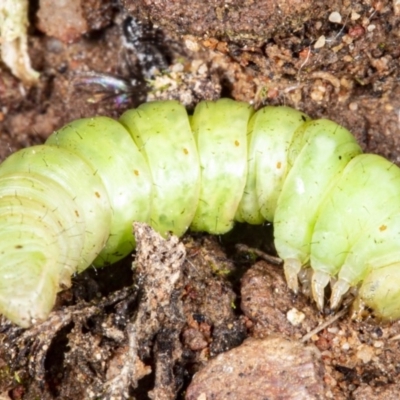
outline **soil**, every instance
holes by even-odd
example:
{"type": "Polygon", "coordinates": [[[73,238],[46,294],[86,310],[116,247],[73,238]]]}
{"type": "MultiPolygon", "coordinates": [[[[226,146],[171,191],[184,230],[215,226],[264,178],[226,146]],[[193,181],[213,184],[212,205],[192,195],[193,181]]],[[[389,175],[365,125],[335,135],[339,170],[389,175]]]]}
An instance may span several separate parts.
{"type": "MultiPolygon", "coordinates": [[[[342,312],[336,320],[331,315],[319,313],[308,297],[288,291],[280,266],[257,260],[252,251],[238,251],[235,245],[241,242],[272,254],[271,240],[259,241],[267,235],[242,224],[223,239],[200,234],[185,237],[182,243],[157,239],[147,228],[135,227],[140,237],[135,273],[131,274],[131,258],[104,270],[90,270],[74,278],[74,287],[59,294],[57,306],[48,321],[24,331],[3,320],[0,326],[0,399],[150,399],[222,399],[259,398],[260,384],[268,398],[325,399],[397,399],[400,388],[397,381],[400,365],[400,322],[382,323],[367,313],[362,321],[342,312]],[[292,360],[281,373],[275,373],[278,359],[292,360]],[[156,268],[161,253],[171,269],[156,268]],[[141,271],[153,266],[151,278],[141,271]],[[259,352],[272,347],[277,353],[259,352]]],[[[314,118],[329,118],[351,130],[365,151],[382,155],[400,166],[400,15],[393,1],[298,1],[294,0],[224,1],[95,0],[88,2],[76,0],[68,7],[43,0],[30,3],[29,53],[34,68],[41,73],[39,83],[27,88],[2,65],[0,73],[0,159],[21,148],[42,142],[54,131],[72,119],[97,115],[118,116],[126,109],[152,99],[178,99],[191,110],[199,100],[227,97],[250,102],[257,108],[267,104],[285,104],[304,111],[314,118]],[[134,36],[125,33],[129,16],[135,25],[134,36]]]]}

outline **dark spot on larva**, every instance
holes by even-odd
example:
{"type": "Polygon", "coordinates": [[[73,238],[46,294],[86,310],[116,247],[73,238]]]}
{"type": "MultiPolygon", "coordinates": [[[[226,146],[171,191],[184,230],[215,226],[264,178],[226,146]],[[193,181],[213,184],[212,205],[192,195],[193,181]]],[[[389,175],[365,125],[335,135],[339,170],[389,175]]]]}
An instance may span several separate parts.
{"type": "Polygon", "coordinates": [[[159,217],[160,224],[163,224],[167,222],[168,220],[168,219],[167,215],[163,214],[162,213],[159,217]]]}
{"type": "Polygon", "coordinates": [[[306,118],[303,114],[301,117],[301,119],[305,122],[306,122],[306,118]]]}
{"type": "Polygon", "coordinates": [[[79,213],[78,210],[75,210],[75,214],[78,218],[79,217],[79,213]]]}
{"type": "Polygon", "coordinates": [[[99,198],[101,197],[99,193],[97,192],[95,192],[96,197],[99,198]]]}
{"type": "Polygon", "coordinates": [[[237,148],[240,144],[240,142],[236,140],[235,141],[235,146],[237,146],[237,148]]]}
{"type": "Polygon", "coordinates": [[[183,151],[185,155],[188,155],[189,153],[189,151],[185,148],[184,147],[183,151]]]}
{"type": "Polygon", "coordinates": [[[387,228],[387,226],[385,225],[381,225],[379,228],[379,229],[381,232],[386,230],[387,228]]]}
{"type": "Polygon", "coordinates": [[[21,245],[15,245],[15,249],[21,249],[24,247],[21,245]]]}
{"type": "Polygon", "coordinates": [[[276,168],[279,169],[280,169],[282,165],[280,161],[278,163],[277,161],[276,168]]]}
{"type": "Polygon", "coordinates": [[[340,161],[342,158],[342,156],[337,157],[339,158],[340,161]]]}
{"type": "Polygon", "coordinates": [[[134,175],[139,176],[139,171],[138,170],[134,170],[134,175]]]}

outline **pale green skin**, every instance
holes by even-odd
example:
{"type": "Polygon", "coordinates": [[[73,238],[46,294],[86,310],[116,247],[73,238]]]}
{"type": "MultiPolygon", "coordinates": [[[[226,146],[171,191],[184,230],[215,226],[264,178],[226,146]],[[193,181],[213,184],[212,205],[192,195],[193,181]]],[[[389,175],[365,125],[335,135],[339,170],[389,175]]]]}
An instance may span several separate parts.
{"type": "Polygon", "coordinates": [[[265,107],[254,114],[250,121],[247,129],[248,143],[248,153],[247,157],[248,171],[246,184],[236,216],[237,221],[253,224],[260,224],[266,221],[272,221],[274,217],[277,203],[287,173],[289,169],[287,155],[289,147],[296,129],[309,119],[306,115],[291,108],[282,106],[283,107],[265,107]]]}
{"type": "Polygon", "coordinates": [[[57,291],[70,284],[71,275],[94,264],[98,266],[112,263],[130,253],[135,245],[132,230],[132,221],[145,221],[166,237],[170,232],[180,236],[189,228],[219,234],[229,231],[235,220],[258,224],[267,220],[274,222],[276,247],[281,258],[298,260],[302,264],[347,282],[352,286],[361,285],[359,298],[385,319],[400,319],[400,265],[400,169],[378,156],[364,155],[350,133],[335,123],[325,120],[310,121],[304,114],[286,107],[267,107],[255,113],[249,104],[224,99],[217,102],[202,102],[196,108],[193,116],[189,118],[183,106],[173,101],[149,103],[125,113],[118,122],[104,116],[73,121],[49,137],[45,145],[23,150],[9,157],[0,167],[0,253],[2,257],[0,268],[0,312],[23,328],[46,318],[54,305],[57,291]]]}
{"type": "Polygon", "coordinates": [[[400,169],[386,159],[376,155],[365,154],[355,157],[346,167],[335,186],[329,194],[329,198],[322,204],[319,218],[315,226],[311,247],[311,265],[314,270],[321,270],[345,280],[352,286],[362,283],[359,296],[362,301],[384,319],[400,319],[400,286],[396,280],[400,266],[400,169]]]}
{"type": "Polygon", "coordinates": [[[235,214],[242,196],[246,182],[247,170],[247,127],[249,119],[254,112],[253,108],[247,103],[237,102],[227,99],[222,99],[216,102],[202,102],[196,108],[191,122],[199,153],[201,172],[200,198],[194,218],[191,225],[192,229],[198,231],[205,231],[216,234],[225,233],[233,227],[235,214]]]}
{"type": "Polygon", "coordinates": [[[66,193],[53,181],[47,182],[40,176],[33,175],[25,177],[19,174],[0,179],[0,218],[2,226],[0,233],[0,253],[2,257],[0,289],[0,311],[19,325],[26,327],[34,321],[46,318],[55,302],[55,297],[61,283],[67,284],[76,264],[71,256],[79,260],[79,255],[82,248],[82,241],[73,240],[83,238],[82,219],[76,216],[73,205],[66,193]],[[65,232],[72,234],[69,238],[65,236],[65,232]]]}
{"type": "Polygon", "coordinates": [[[278,201],[273,221],[274,225],[275,246],[281,258],[285,259],[290,258],[299,260],[303,264],[309,261],[310,253],[310,244],[314,242],[313,234],[316,221],[321,215],[319,208],[325,197],[329,195],[330,189],[335,186],[336,181],[347,164],[352,158],[361,153],[361,150],[354,138],[347,130],[328,120],[318,120],[305,123],[294,133],[288,152],[290,170],[283,185],[278,201]]]}
{"type": "MultiPolygon", "coordinates": [[[[47,182],[55,182],[62,187],[57,189],[61,199],[72,202],[71,207],[75,210],[73,218],[77,215],[82,226],[82,233],[78,236],[76,232],[72,234],[79,239],[81,248],[77,254],[70,254],[69,259],[78,259],[78,265],[71,267],[72,272],[84,270],[100,253],[108,239],[111,220],[111,209],[108,194],[99,176],[83,159],[67,150],[45,145],[41,145],[21,150],[15,153],[2,163],[0,167],[0,196],[7,190],[13,190],[15,184],[1,185],[8,175],[13,177],[18,173],[28,176],[37,175],[45,177],[47,182]],[[87,185],[76,185],[81,180],[85,181],[87,185]]],[[[48,196],[41,195],[38,200],[42,204],[52,198],[53,194],[47,189],[48,196]]],[[[61,207],[63,203],[58,200],[55,204],[61,207]]],[[[67,228],[65,237],[71,236],[67,228]]],[[[27,196],[25,190],[22,196],[27,196]]],[[[65,212],[64,205],[61,211],[65,212]]],[[[66,281],[64,285],[69,286],[66,281]]],[[[72,225],[76,227],[76,222],[72,225]]]]}
{"type": "Polygon", "coordinates": [[[164,236],[170,232],[180,236],[187,230],[194,216],[199,199],[200,183],[200,173],[198,153],[185,108],[175,101],[160,103],[147,103],[134,110],[129,110],[121,116],[120,121],[130,133],[141,153],[149,165],[151,177],[148,181],[153,183],[152,196],[146,198],[151,208],[149,221],[152,227],[164,236]]]}
{"type": "MultiPolygon", "coordinates": [[[[100,266],[113,263],[130,253],[135,245],[131,227],[126,221],[133,221],[148,222],[150,213],[151,177],[147,163],[135,145],[127,130],[118,122],[106,117],[97,117],[78,120],[71,122],[49,137],[45,144],[69,150],[78,156],[92,167],[93,173],[100,178],[107,192],[112,216],[107,243],[97,258],[94,264],[100,266]]],[[[88,185],[87,181],[77,180],[78,185],[88,185]]],[[[88,230],[92,229],[89,225],[88,230]]]]}

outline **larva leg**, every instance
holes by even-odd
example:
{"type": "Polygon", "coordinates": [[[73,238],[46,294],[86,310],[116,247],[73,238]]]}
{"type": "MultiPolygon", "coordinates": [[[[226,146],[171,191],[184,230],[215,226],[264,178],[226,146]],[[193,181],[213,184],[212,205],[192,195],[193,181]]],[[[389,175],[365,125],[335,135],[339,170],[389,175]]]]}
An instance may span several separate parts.
{"type": "MultiPolygon", "coordinates": [[[[325,197],[329,196],[329,192],[348,162],[361,151],[354,138],[347,130],[330,121],[324,120],[319,120],[304,123],[295,133],[288,151],[289,165],[293,166],[286,177],[278,202],[274,218],[274,227],[275,245],[280,256],[284,261],[288,259],[297,260],[302,265],[306,264],[309,260],[311,240],[315,223],[320,213],[319,208],[325,197]]],[[[314,292],[318,299],[319,306],[323,304],[322,286],[328,283],[325,276],[322,280],[320,274],[314,278],[314,292]]],[[[294,281],[294,276],[290,279],[294,281]]]]}
{"type": "Polygon", "coordinates": [[[351,285],[346,280],[342,279],[338,279],[334,285],[333,286],[330,301],[330,305],[333,310],[336,310],[339,306],[341,304],[342,300],[349,290],[351,285]]]}
{"type": "Polygon", "coordinates": [[[331,299],[331,304],[332,308],[337,308],[343,296],[350,287],[358,286],[373,270],[380,270],[385,267],[396,263],[400,258],[400,214],[396,213],[381,221],[377,221],[368,231],[363,232],[348,254],[344,263],[338,275],[338,280],[333,287],[331,299]],[[360,266],[366,266],[361,269],[360,266]]]}
{"type": "Polygon", "coordinates": [[[311,284],[312,294],[315,301],[319,310],[323,311],[324,305],[325,289],[329,283],[331,278],[331,275],[325,272],[321,271],[314,271],[311,278],[311,284]]]}
{"type": "MultiPolygon", "coordinates": [[[[289,169],[287,155],[290,144],[297,129],[309,120],[308,116],[291,108],[282,106],[283,107],[265,107],[255,113],[249,122],[248,131],[249,146],[248,155],[248,169],[246,185],[236,216],[237,221],[255,224],[273,220],[278,199],[281,193],[283,184],[289,169]]],[[[284,264],[284,272],[288,285],[294,292],[298,292],[298,274],[301,269],[301,261],[295,258],[286,258],[284,264]]]]}
{"type": "Polygon", "coordinates": [[[286,280],[288,287],[296,293],[297,293],[299,288],[299,284],[298,275],[301,270],[302,265],[300,261],[298,259],[292,258],[286,258],[284,261],[284,265],[283,267],[286,280]]]}
{"type": "Polygon", "coordinates": [[[325,273],[331,276],[339,276],[339,281],[334,287],[332,296],[333,306],[337,306],[348,286],[353,286],[371,274],[370,268],[380,268],[381,262],[391,262],[391,257],[396,260],[399,252],[395,249],[398,236],[398,228],[396,218],[390,222],[391,215],[396,216],[400,207],[400,169],[381,157],[369,154],[357,156],[348,164],[336,185],[332,190],[321,208],[320,214],[315,226],[311,244],[311,265],[314,271],[325,273]],[[394,234],[388,242],[384,238],[387,225],[394,234]],[[385,260],[385,255],[381,255],[383,260],[379,260],[380,250],[389,251],[385,260]],[[381,245],[377,245],[376,240],[380,241],[384,240],[381,245]]]}

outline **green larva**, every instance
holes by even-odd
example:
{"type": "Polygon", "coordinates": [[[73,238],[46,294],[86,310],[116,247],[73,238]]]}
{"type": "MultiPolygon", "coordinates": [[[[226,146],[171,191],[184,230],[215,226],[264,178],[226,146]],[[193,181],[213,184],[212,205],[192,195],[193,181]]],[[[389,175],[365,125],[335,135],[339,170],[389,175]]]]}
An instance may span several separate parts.
{"type": "Polygon", "coordinates": [[[132,221],[147,222],[164,236],[171,232],[180,236],[189,228],[219,234],[230,231],[235,221],[259,224],[266,220],[274,222],[275,244],[279,255],[284,261],[284,270],[290,289],[298,290],[298,274],[306,268],[312,267],[311,287],[313,296],[319,308],[323,307],[325,286],[332,281],[331,307],[336,308],[350,287],[359,287],[358,298],[384,319],[400,318],[400,239],[400,169],[382,157],[363,153],[349,131],[328,120],[311,120],[304,114],[288,107],[266,107],[256,112],[246,103],[223,99],[216,102],[201,102],[190,118],[182,105],[174,101],[148,103],[124,113],[118,121],[103,117],[82,119],[71,122],[50,136],[45,145],[19,150],[0,165],[0,251],[1,257],[0,312],[24,328],[46,318],[54,305],[57,292],[70,285],[71,275],[93,265],[111,264],[131,252],[135,245],[131,232],[132,221]]]}

